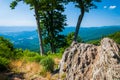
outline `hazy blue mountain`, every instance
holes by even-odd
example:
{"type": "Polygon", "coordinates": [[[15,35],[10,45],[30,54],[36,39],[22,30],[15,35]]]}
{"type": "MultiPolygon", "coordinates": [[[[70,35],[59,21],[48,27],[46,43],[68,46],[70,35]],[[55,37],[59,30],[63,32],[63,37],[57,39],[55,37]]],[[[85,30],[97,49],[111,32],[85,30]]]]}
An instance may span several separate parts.
{"type": "MultiPolygon", "coordinates": [[[[38,51],[39,47],[38,41],[38,37],[37,32],[35,27],[21,27],[23,28],[19,27],[0,27],[0,36],[4,36],[6,38],[10,39],[10,40],[15,46],[15,47],[19,48],[28,49],[35,51],[38,51]]],[[[98,27],[82,28],[80,29],[79,34],[82,39],[84,42],[96,39],[99,39],[103,37],[118,31],[120,31],[120,26],[105,26],[103,27],[98,27]]],[[[75,27],[66,27],[63,32],[60,33],[65,35],[69,34],[67,33],[73,32],[75,31],[75,27]]]]}
{"type": "Polygon", "coordinates": [[[8,39],[13,43],[16,48],[29,49],[35,51],[38,49],[39,49],[38,38],[37,31],[24,31],[20,32],[8,32],[0,33],[0,36],[3,36],[8,39]]]}
{"type": "MultiPolygon", "coordinates": [[[[101,38],[107,35],[111,34],[115,32],[120,31],[120,26],[105,26],[101,27],[96,27],[82,28],[84,27],[80,28],[79,35],[83,40],[84,41],[86,42],[87,41],[101,38]]],[[[65,28],[65,29],[62,34],[67,34],[71,32],[74,32],[75,31],[75,27],[69,27],[65,28]]]]}
{"type": "Polygon", "coordinates": [[[8,27],[4,26],[0,26],[0,33],[11,32],[16,32],[27,31],[31,31],[36,30],[36,27],[31,27],[23,26],[19,27],[21,26],[13,26],[15,27],[10,26],[8,27]]]}

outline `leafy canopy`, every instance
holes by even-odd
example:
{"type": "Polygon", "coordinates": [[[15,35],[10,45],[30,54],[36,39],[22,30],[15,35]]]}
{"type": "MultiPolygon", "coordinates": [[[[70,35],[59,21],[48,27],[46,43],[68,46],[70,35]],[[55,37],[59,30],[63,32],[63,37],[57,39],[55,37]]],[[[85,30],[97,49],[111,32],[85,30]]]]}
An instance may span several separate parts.
{"type": "Polygon", "coordinates": [[[75,6],[80,9],[85,8],[83,9],[87,12],[89,12],[90,9],[97,8],[97,5],[96,7],[95,2],[101,2],[101,0],[64,0],[67,2],[71,2],[75,3],[75,6]]]}
{"type": "Polygon", "coordinates": [[[30,9],[34,9],[36,6],[40,12],[41,11],[48,10],[46,11],[54,9],[54,8],[58,5],[56,4],[61,2],[61,0],[13,0],[10,6],[13,10],[16,6],[17,6],[18,2],[24,1],[22,2],[28,5],[30,5],[30,9]],[[51,6],[52,5],[54,6],[51,6]]]}

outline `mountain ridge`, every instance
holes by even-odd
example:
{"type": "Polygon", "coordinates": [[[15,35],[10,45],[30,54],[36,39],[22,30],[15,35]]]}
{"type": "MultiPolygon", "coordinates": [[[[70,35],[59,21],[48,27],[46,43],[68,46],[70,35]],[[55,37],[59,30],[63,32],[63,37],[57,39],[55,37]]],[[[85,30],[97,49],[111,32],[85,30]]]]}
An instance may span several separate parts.
{"type": "MultiPolygon", "coordinates": [[[[0,33],[3,32],[16,32],[29,31],[33,31],[38,29],[34,26],[29,26],[31,27],[27,26],[0,26],[0,33]]],[[[120,28],[120,25],[112,25],[110,26],[105,26],[91,27],[83,27],[79,28],[82,29],[95,28],[99,29],[102,28],[106,28],[113,27],[111,28],[116,27],[120,28]]],[[[74,28],[75,30],[75,26],[65,26],[65,28],[74,28]]]]}
{"type": "MultiPolygon", "coordinates": [[[[2,36],[9,39],[15,46],[17,48],[29,49],[33,51],[34,50],[40,49],[39,48],[37,30],[33,29],[33,28],[27,31],[13,32],[15,31],[11,32],[10,31],[6,32],[1,32],[2,29],[0,27],[0,36],[2,36]],[[25,44],[29,44],[29,46],[27,45],[25,44]],[[34,45],[34,49],[33,47],[34,45]]],[[[79,35],[82,39],[84,41],[82,42],[87,42],[87,41],[99,39],[104,37],[110,34],[114,33],[118,31],[120,31],[120,26],[114,26],[110,27],[110,26],[108,27],[100,27],[84,28],[80,28],[79,35]]],[[[64,31],[59,34],[61,34],[66,35],[70,33],[75,31],[75,27],[65,27],[64,31]]],[[[27,26],[26,30],[28,28],[27,26]]],[[[11,30],[13,29],[12,27],[11,30]]]]}

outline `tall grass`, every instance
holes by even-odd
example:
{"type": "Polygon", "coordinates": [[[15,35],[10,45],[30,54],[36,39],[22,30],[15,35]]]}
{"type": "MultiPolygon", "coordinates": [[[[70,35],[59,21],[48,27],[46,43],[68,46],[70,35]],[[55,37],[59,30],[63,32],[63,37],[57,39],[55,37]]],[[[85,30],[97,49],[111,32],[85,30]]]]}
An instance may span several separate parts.
{"type": "Polygon", "coordinates": [[[50,57],[46,57],[40,61],[40,63],[43,67],[44,70],[47,71],[53,72],[54,68],[54,64],[55,64],[53,59],[50,57]]]}

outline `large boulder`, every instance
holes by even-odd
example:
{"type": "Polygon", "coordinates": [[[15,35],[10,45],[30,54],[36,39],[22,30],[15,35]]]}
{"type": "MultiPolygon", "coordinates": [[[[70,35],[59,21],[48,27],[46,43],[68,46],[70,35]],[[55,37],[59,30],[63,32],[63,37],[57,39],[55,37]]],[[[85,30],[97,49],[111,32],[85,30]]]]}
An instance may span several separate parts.
{"type": "Polygon", "coordinates": [[[112,40],[108,38],[103,38],[105,39],[101,40],[101,44],[100,46],[96,46],[91,44],[77,43],[73,43],[70,47],[66,49],[63,55],[62,59],[60,63],[60,69],[59,73],[60,77],[59,77],[60,79],[64,78],[66,80],[120,80],[120,58],[119,53],[120,55],[120,49],[116,43],[112,40]]]}

